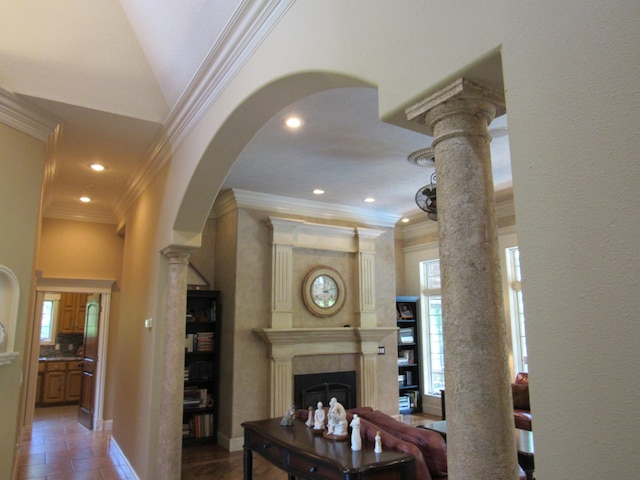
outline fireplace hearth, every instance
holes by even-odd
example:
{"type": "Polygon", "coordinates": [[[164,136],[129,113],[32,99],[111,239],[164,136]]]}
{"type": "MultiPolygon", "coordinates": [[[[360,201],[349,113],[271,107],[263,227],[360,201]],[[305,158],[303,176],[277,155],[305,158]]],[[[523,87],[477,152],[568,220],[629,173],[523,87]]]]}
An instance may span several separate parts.
{"type": "Polygon", "coordinates": [[[356,371],[349,371],[345,372],[337,372],[313,374],[294,375],[294,401],[297,408],[307,409],[309,406],[316,407],[318,401],[322,402],[324,406],[328,406],[331,398],[334,397],[347,409],[356,407],[356,371]]]}

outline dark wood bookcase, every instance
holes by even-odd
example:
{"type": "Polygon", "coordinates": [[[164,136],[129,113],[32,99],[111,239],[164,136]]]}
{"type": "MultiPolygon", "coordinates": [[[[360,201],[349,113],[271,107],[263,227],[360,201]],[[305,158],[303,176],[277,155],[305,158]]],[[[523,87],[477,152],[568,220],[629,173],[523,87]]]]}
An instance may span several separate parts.
{"type": "Polygon", "coordinates": [[[219,355],[220,327],[220,295],[219,291],[201,290],[188,290],[187,297],[184,374],[183,434],[183,444],[215,443],[217,439],[217,415],[219,387],[219,355]]]}
{"type": "Polygon", "coordinates": [[[396,320],[398,328],[398,374],[399,410],[400,414],[408,414],[422,412],[420,337],[419,305],[417,296],[397,296],[396,301],[396,320]]]}

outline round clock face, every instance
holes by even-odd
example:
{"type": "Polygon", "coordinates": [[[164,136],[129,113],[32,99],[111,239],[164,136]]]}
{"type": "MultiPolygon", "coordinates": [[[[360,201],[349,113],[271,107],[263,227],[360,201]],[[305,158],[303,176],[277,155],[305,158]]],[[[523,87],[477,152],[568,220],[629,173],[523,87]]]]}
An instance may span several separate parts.
{"type": "Polygon", "coordinates": [[[338,287],[335,280],[328,275],[320,275],[316,277],[311,286],[311,298],[316,305],[322,308],[327,308],[331,307],[335,304],[338,297],[338,287]]]}
{"type": "Polygon", "coordinates": [[[344,304],[345,296],[345,291],[344,282],[338,272],[330,267],[319,267],[310,271],[307,275],[303,283],[303,300],[308,310],[314,315],[320,317],[328,317],[338,312],[344,304]]]}

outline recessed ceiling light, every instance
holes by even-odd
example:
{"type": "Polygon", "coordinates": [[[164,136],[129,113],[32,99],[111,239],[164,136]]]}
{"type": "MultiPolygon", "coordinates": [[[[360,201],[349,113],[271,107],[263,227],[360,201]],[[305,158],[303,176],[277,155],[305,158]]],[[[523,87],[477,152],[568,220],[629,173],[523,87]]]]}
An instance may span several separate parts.
{"type": "Polygon", "coordinates": [[[364,199],[365,202],[370,203],[371,203],[375,202],[375,198],[369,197],[368,197],[364,199]]]}
{"type": "Polygon", "coordinates": [[[97,163],[94,163],[90,165],[90,168],[95,171],[100,172],[105,170],[105,166],[101,164],[97,163]]]}
{"type": "Polygon", "coordinates": [[[92,201],[92,199],[90,197],[86,196],[82,196],[81,198],[80,196],[80,201],[84,203],[88,203],[92,201]]]}
{"type": "Polygon", "coordinates": [[[299,128],[302,124],[302,120],[300,118],[292,116],[285,119],[284,122],[285,125],[290,128],[293,129],[299,128]]]}
{"type": "Polygon", "coordinates": [[[411,220],[408,218],[402,218],[401,222],[403,223],[407,223],[411,220]]]}
{"type": "Polygon", "coordinates": [[[314,188],[313,193],[317,195],[321,195],[325,193],[325,191],[321,189],[315,189],[314,188]]]}

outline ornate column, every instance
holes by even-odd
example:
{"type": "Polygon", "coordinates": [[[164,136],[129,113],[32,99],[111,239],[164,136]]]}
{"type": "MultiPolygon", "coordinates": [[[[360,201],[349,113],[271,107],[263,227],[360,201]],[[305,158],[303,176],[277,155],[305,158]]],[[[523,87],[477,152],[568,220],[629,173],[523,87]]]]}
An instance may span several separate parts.
{"type": "Polygon", "coordinates": [[[428,98],[407,109],[408,119],[424,124],[433,136],[437,181],[438,220],[442,290],[446,391],[448,459],[449,476],[453,480],[469,478],[518,479],[517,457],[513,435],[513,421],[505,322],[503,306],[494,195],[489,144],[488,126],[495,116],[504,113],[504,98],[502,93],[496,92],[464,79],[460,79],[428,98]]]}
{"type": "Polygon", "coordinates": [[[167,306],[166,315],[162,380],[161,404],[159,418],[158,447],[156,465],[156,478],[163,480],[172,480],[180,477],[181,471],[183,391],[184,345],[188,259],[193,249],[183,249],[176,247],[170,247],[162,251],[169,260],[167,306]]]}

